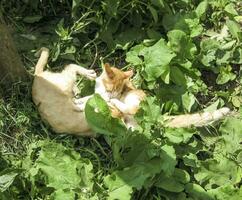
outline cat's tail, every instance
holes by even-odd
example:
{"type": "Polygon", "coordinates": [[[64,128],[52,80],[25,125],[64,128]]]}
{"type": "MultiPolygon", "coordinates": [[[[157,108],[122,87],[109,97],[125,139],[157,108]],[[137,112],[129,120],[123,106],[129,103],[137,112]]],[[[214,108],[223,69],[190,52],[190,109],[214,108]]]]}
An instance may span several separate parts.
{"type": "Polygon", "coordinates": [[[201,113],[189,114],[173,116],[168,116],[165,118],[167,127],[178,128],[195,126],[196,127],[200,127],[208,125],[211,123],[221,119],[231,114],[230,108],[224,107],[222,108],[221,108],[212,112],[205,112],[201,113]]]}
{"type": "Polygon", "coordinates": [[[49,49],[48,49],[44,47],[43,47],[34,55],[40,58],[39,59],[35,67],[35,71],[34,75],[37,75],[43,72],[44,71],[44,67],[47,65],[49,54],[49,49]]]}

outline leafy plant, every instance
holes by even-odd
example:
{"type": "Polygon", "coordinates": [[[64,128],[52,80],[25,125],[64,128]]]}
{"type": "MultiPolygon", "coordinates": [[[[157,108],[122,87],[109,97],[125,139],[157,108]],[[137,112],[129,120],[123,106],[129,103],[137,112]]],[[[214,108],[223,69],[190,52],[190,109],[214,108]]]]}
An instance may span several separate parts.
{"type": "MultiPolygon", "coordinates": [[[[44,45],[51,49],[51,58],[49,62],[52,70],[57,70],[66,63],[74,62],[99,71],[101,62],[110,62],[117,66],[134,69],[135,73],[133,81],[136,86],[146,91],[147,96],[135,118],[139,125],[135,131],[127,130],[121,120],[112,118],[107,105],[99,95],[95,95],[88,102],[85,110],[87,121],[99,137],[95,138],[81,138],[54,134],[48,126],[41,121],[31,101],[30,84],[17,83],[11,88],[2,88],[0,92],[0,199],[37,199],[41,200],[52,199],[115,199],[126,200],[130,199],[189,200],[236,200],[242,198],[241,180],[242,176],[242,128],[241,68],[242,60],[241,7],[237,0],[203,0],[199,1],[181,0],[176,1],[166,0],[117,0],[88,1],[84,0],[17,1],[1,0],[0,10],[11,28],[18,49],[30,74],[36,61],[32,53],[44,45]],[[228,116],[225,120],[214,125],[201,128],[182,128],[176,129],[163,127],[164,115],[190,113],[202,110],[215,110],[225,105],[230,107],[237,116],[228,116]]],[[[93,85],[81,78],[78,83],[81,97],[93,93],[93,85]]]]}

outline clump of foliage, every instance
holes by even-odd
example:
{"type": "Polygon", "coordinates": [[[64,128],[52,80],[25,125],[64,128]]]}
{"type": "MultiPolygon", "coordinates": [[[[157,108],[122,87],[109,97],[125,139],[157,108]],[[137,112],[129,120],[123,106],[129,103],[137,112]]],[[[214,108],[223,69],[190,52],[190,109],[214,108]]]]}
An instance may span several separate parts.
{"type": "MultiPolygon", "coordinates": [[[[98,138],[80,138],[72,136],[56,135],[41,121],[31,101],[29,89],[32,86],[20,83],[14,85],[11,93],[0,100],[0,140],[1,144],[0,159],[0,199],[115,199],[126,200],[130,199],[205,200],[242,199],[241,179],[242,175],[242,133],[241,96],[242,32],[241,3],[235,0],[220,0],[202,1],[180,0],[176,1],[166,0],[120,0],[85,1],[76,0],[36,1],[25,0],[17,1],[1,0],[0,7],[7,22],[11,25],[16,44],[30,74],[37,59],[33,57],[33,51],[45,45],[51,49],[50,66],[57,69],[60,64],[73,62],[99,70],[100,63],[109,61],[118,66],[135,70],[134,82],[137,87],[146,90],[148,95],[136,117],[139,126],[136,131],[127,130],[120,121],[111,117],[107,106],[100,96],[96,95],[88,103],[85,110],[89,125],[100,134],[98,138]],[[163,114],[178,114],[195,112],[203,109],[212,111],[225,105],[238,113],[236,117],[231,116],[216,125],[202,128],[164,128],[163,123],[163,114]],[[95,113],[96,107],[101,112],[95,113]]],[[[81,82],[82,91],[89,92],[89,86],[81,82]]]]}

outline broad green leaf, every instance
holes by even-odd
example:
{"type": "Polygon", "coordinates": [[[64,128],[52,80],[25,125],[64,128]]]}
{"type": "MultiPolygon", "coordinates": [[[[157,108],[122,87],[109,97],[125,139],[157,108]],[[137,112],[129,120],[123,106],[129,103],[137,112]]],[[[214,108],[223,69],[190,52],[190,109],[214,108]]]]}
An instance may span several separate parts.
{"type": "Polygon", "coordinates": [[[209,159],[205,161],[201,161],[201,168],[199,168],[198,173],[195,174],[195,177],[198,182],[205,185],[205,189],[210,189],[214,186],[212,185],[222,186],[225,184],[235,184],[239,182],[241,180],[242,176],[242,169],[233,161],[220,154],[215,154],[216,158],[214,159],[209,159]]]}
{"type": "Polygon", "coordinates": [[[165,138],[166,136],[170,142],[177,144],[183,143],[187,143],[189,140],[196,132],[195,130],[186,128],[166,128],[164,134],[165,138]]]}
{"type": "Polygon", "coordinates": [[[220,107],[221,107],[222,102],[221,101],[223,100],[219,99],[204,109],[203,111],[208,112],[212,112],[216,110],[220,107]]]}
{"type": "Polygon", "coordinates": [[[242,36],[242,32],[239,24],[236,22],[228,19],[226,22],[226,26],[227,25],[230,32],[233,37],[239,40],[241,40],[242,36]]]}
{"type": "Polygon", "coordinates": [[[235,8],[235,5],[232,3],[230,3],[226,5],[224,9],[225,11],[234,16],[237,16],[238,14],[238,13],[235,8]]]}
{"type": "Polygon", "coordinates": [[[242,104],[242,97],[240,96],[233,96],[231,99],[232,104],[236,107],[239,108],[242,104]]]}
{"type": "Polygon", "coordinates": [[[203,18],[205,16],[208,5],[208,4],[207,0],[203,0],[205,1],[200,2],[195,11],[197,15],[199,18],[203,18]]]}
{"type": "Polygon", "coordinates": [[[72,199],[74,200],[75,198],[75,192],[68,190],[63,191],[65,190],[58,190],[56,191],[51,195],[50,200],[72,200],[72,199]]]}
{"type": "Polygon", "coordinates": [[[186,80],[184,74],[178,67],[174,66],[173,65],[170,69],[170,77],[172,81],[176,84],[181,86],[185,86],[186,84],[186,80]]]}
{"type": "Polygon", "coordinates": [[[11,185],[14,181],[16,177],[19,173],[21,171],[13,169],[12,170],[10,169],[5,169],[7,170],[3,170],[0,174],[0,192],[3,192],[7,190],[11,185]]]}
{"type": "Polygon", "coordinates": [[[220,72],[216,80],[216,83],[219,84],[223,84],[227,83],[227,82],[235,79],[236,77],[236,75],[230,71],[232,70],[232,69],[230,65],[229,65],[225,67],[220,67],[220,72]]]}
{"type": "Polygon", "coordinates": [[[200,23],[198,18],[185,18],[185,21],[189,28],[189,32],[191,37],[194,38],[192,37],[196,37],[202,34],[203,28],[201,24],[200,23]]]}
{"type": "Polygon", "coordinates": [[[156,30],[154,29],[147,29],[147,34],[150,39],[152,39],[159,40],[162,36],[162,34],[156,30]]]}
{"type": "Polygon", "coordinates": [[[161,158],[163,161],[162,165],[161,166],[164,173],[168,176],[172,175],[174,171],[176,163],[177,163],[176,158],[175,150],[172,146],[166,145],[165,145],[161,147],[162,151],[161,154],[161,158]]]}
{"type": "Polygon", "coordinates": [[[150,5],[148,5],[148,8],[152,16],[155,23],[159,22],[158,21],[158,15],[156,9],[155,9],[150,5]]]}
{"type": "Polygon", "coordinates": [[[159,77],[164,73],[168,73],[166,71],[165,65],[166,67],[175,56],[175,55],[169,48],[166,44],[164,40],[165,39],[160,39],[156,44],[150,47],[147,47],[141,50],[140,55],[144,57],[145,71],[147,75],[147,79],[145,80],[149,81],[154,80],[159,77]]]}
{"type": "Polygon", "coordinates": [[[134,46],[136,47],[131,48],[131,49],[128,53],[127,51],[126,57],[126,61],[132,64],[133,65],[141,65],[143,62],[141,58],[139,57],[140,53],[140,52],[146,47],[142,44],[138,45],[134,46]]]}
{"type": "MultiPolygon", "coordinates": [[[[93,170],[92,163],[87,159],[81,158],[79,153],[75,152],[75,151],[65,147],[61,144],[55,142],[51,142],[47,140],[42,140],[37,143],[30,146],[29,149],[29,154],[23,162],[23,166],[26,170],[26,176],[29,177],[33,184],[37,181],[42,181],[42,188],[53,188],[52,194],[54,199],[57,199],[61,196],[68,198],[70,198],[74,193],[81,198],[81,196],[89,195],[92,191],[93,183],[92,179],[93,177],[92,168],[93,170]],[[76,190],[82,190],[87,191],[84,193],[77,193],[76,190]],[[31,159],[36,158],[33,160],[31,159]]],[[[32,187],[37,187],[39,186],[32,185],[32,187]]]]}
{"type": "Polygon", "coordinates": [[[225,184],[224,186],[216,188],[216,189],[209,190],[208,193],[212,196],[217,200],[238,200],[242,198],[242,190],[241,186],[240,188],[235,188],[235,187],[231,185],[225,184]]]}
{"type": "Polygon", "coordinates": [[[208,193],[199,185],[191,183],[188,183],[185,188],[186,192],[194,199],[201,200],[213,200],[212,195],[211,195],[208,193]]]}
{"type": "Polygon", "coordinates": [[[112,174],[105,177],[104,181],[109,190],[109,199],[130,199],[132,191],[133,191],[132,188],[141,189],[142,187],[148,179],[161,171],[161,166],[164,165],[160,159],[153,159],[148,162],[144,163],[136,163],[130,167],[125,168],[122,170],[114,171],[112,174]]]}
{"type": "Polygon", "coordinates": [[[215,62],[216,58],[216,52],[219,47],[220,46],[218,41],[211,39],[205,39],[207,40],[202,40],[200,44],[201,51],[200,56],[200,60],[202,64],[208,67],[212,65],[215,62]]]}
{"type": "Polygon", "coordinates": [[[231,58],[233,58],[231,62],[237,64],[242,64],[242,50],[241,46],[238,46],[233,52],[233,57],[231,58]]]}
{"type": "Polygon", "coordinates": [[[225,143],[225,147],[224,150],[225,151],[228,153],[232,154],[241,149],[242,149],[240,141],[241,143],[242,139],[242,119],[232,118],[233,117],[226,119],[222,125],[220,126],[219,130],[225,143]]]}
{"type": "Polygon", "coordinates": [[[164,0],[151,0],[152,4],[153,4],[158,7],[164,8],[165,7],[165,3],[164,0]]]}
{"type": "Polygon", "coordinates": [[[182,95],[182,102],[183,108],[185,108],[189,113],[191,110],[193,105],[195,104],[196,100],[195,96],[191,93],[187,92],[186,93],[182,95]]]}
{"type": "Polygon", "coordinates": [[[108,200],[127,200],[131,199],[132,191],[133,193],[132,187],[131,187],[125,183],[124,182],[123,186],[120,187],[116,189],[112,190],[109,191],[108,196],[108,200]]]}
{"type": "Polygon", "coordinates": [[[195,154],[189,153],[188,155],[184,155],[183,158],[183,160],[184,164],[190,167],[197,168],[199,166],[199,162],[197,156],[195,154]]]}
{"type": "Polygon", "coordinates": [[[188,183],[190,181],[190,177],[188,173],[186,171],[179,169],[176,168],[173,175],[169,177],[162,173],[158,178],[157,183],[156,181],[155,186],[161,188],[170,192],[174,192],[178,193],[183,191],[184,189],[184,184],[188,183]]]}
{"type": "MultiPolygon", "coordinates": [[[[174,14],[176,15],[170,14],[165,14],[162,19],[162,24],[166,30],[167,31],[174,29],[175,26],[183,16],[179,13],[174,14]]],[[[183,19],[180,21],[184,22],[179,26],[182,28],[177,28],[176,26],[176,29],[181,30],[185,31],[183,32],[189,31],[189,27],[188,26],[184,21],[183,19]]]]}
{"type": "Polygon", "coordinates": [[[215,57],[216,55],[216,64],[219,66],[226,65],[224,64],[229,64],[231,62],[232,52],[230,51],[226,51],[219,49],[216,51],[215,57]]]}
{"type": "Polygon", "coordinates": [[[102,98],[99,94],[94,94],[94,96],[88,100],[88,101],[85,108],[85,115],[88,123],[94,131],[106,135],[121,135],[125,133],[126,132],[126,128],[125,126],[120,119],[114,118],[111,115],[109,108],[107,104],[102,98]]]}
{"type": "Polygon", "coordinates": [[[138,65],[142,64],[145,66],[144,70],[146,74],[145,75],[145,79],[148,81],[154,81],[158,78],[162,76],[162,79],[168,82],[167,74],[168,75],[169,74],[169,70],[168,66],[171,61],[175,56],[175,55],[169,48],[166,44],[164,40],[165,39],[160,39],[159,41],[152,46],[148,47],[145,47],[141,45],[136,46],[130,50],[127,54],[126,62],[127,61],[131,63],[131,64],[138,65]]]}
{"type": "Polygon", "coordinates": [[[174,177],[160,177],[159,183],[158,181],[155,185],[155,186],[161,188],[170,192],[174,192],[178,193],[183,191],[184,190],[184,186],[183,184],[178,182],[174,177]]]}
{"type": "Polygon", "coordinates": [[[204,53],[209,51],[218,49],[220,45],[219,42],[213,39],[204,39],[206,40],[202,40],[200,44],[201,51],[204,53]]]}
{"type": "Polygon", "coordinates": [[[196,53],[196,46],[192,43],[190,39],[186,33],[180,30],[173,30],[169,32],[168,31],[167,37],[168,35],[169,43],[169,44],[171,48],[177,55],[178,56],[182,58],[182,59],[186,58],[191,59],[193,58],[195,53],[196,53]]]}

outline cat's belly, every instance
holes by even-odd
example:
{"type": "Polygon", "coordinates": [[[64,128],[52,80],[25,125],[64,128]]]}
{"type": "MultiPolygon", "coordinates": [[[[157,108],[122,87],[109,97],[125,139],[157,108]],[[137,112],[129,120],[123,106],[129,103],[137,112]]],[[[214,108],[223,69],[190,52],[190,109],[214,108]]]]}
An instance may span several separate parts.
{"type": "Polygon", "coordinates": [[[83,112],[75,111],[70,105],[66,105],[69,103],[67,102],[63,102],[62,106],[57,106],[61,103],[59,101],[58,104],[54,104],[41,102],[39,107],[39,111],[41,116],[43,120],[47,121],[54,130],[55,132],[60,133],[67,133],[72,134],[85,135],[85,133],[90,131],[90,127],[89,127],[85,117],[85,113],[83,112]]]}

